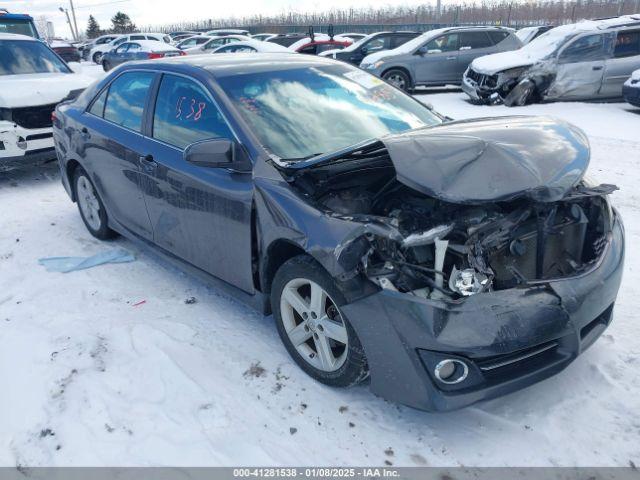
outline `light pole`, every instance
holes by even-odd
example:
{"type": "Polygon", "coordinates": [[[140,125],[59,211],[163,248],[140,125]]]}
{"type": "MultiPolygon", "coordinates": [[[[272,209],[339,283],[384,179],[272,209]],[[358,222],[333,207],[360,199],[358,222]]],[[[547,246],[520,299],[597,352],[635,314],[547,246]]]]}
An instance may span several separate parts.
{"type": "Polygon", "coordinates": [[[65,13],[72,35],[73,39],[76,40],[77,40],[75,30],[74,32],[73,26],[70,19],[69,15],[68,10],[62,7],[59,7],[59,11],[65,13]]]}
{"type": "Polygon", "coordinates": [[[70,4],[75,32],[76,40],[79,40],[79,34],[76,17],[75,10],[73,3],[73,0],[69,0],[70,4]]]}

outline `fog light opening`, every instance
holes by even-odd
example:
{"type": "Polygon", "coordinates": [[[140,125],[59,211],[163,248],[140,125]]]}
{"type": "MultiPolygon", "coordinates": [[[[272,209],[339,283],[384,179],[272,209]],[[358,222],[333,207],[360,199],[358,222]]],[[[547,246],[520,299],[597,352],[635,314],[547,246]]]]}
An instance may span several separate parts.
{"type": "Polygon", "coordinates": [[[439,362],[434,369],[434,376],[441,382],[450,385],[457,384],[465,380],[468,375],[468,367],[465,362],[455,359],[446,359],[439,362]]]}

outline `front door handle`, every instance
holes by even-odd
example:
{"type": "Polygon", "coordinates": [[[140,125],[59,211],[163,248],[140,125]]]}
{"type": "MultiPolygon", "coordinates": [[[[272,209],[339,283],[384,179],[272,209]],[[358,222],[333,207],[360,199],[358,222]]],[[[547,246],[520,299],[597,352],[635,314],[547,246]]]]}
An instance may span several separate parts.
{"type": "Polygon", "coordinates": [[[449,56],[451,57],[446,57],[446,60],[454,60],[458,57],[454,56],[449,56]]]}
{"type": "Polygon", "coordinates": [[[603,66],[593,66],[592,69],[594,71],[598,71],[603,69],[603,66]]]}
{"type": "Polygon", "coordinates": [[[147,155],[139,157],[139,160],[143,167],[152,168],[157,167],[157,163],[155,162],[153,157],[151,154],[147,154],[147,155]]]}

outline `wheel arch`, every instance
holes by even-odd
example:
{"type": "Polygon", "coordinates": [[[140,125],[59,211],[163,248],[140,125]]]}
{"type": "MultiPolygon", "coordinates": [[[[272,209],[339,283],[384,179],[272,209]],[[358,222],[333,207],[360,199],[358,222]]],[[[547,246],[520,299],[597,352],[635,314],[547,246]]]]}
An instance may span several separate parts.
{"type": "Polygon", "coordinates": [[[302,247],[290,240],[281,238],[273,241],[266,249],[261,261],[260,276],[260,285],[262,293],[268,295],[271,291],[271,287],[276,273],[280,266],[293,257],[300,255],[310,255],[302,247]]]}
{"type": "Polygon", "coordinates": [[[75,202],[77,201],[76,190],[75,182],[73,181],[75,172],[81,165],[76,159],[71,159],[66,162],[65,169],[66,178],[70,187],[71,197],[72,201],[75,202]]]}
{"type": "Polygon", "coordinates": [[[409,80],[409,87],[413,87],[414,85],[414,80],[412,75],[410,71],[407,67],[403,66],[391,66],[386,68],[381,72],[380,76],[381,78],[389,72],[393,70],[397,70],[401,71],[406,74],[409,80]]]}

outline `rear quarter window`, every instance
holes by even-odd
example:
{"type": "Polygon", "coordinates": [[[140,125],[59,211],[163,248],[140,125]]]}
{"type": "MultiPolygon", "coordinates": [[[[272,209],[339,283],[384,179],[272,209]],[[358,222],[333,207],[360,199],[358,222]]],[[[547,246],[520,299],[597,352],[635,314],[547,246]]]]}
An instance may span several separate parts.
{"type": "Polygon", "coordinates": [[[614,50],[614,57],[619,58],[640,55],[640,31],[624,31],[617,34],[614,50]]]}
{"type": "Polygon", "coordinates": [[[504,31],[489,31],[488,34],[493,44],[497,44],[509,37],[509,33],[504,31]]]}

